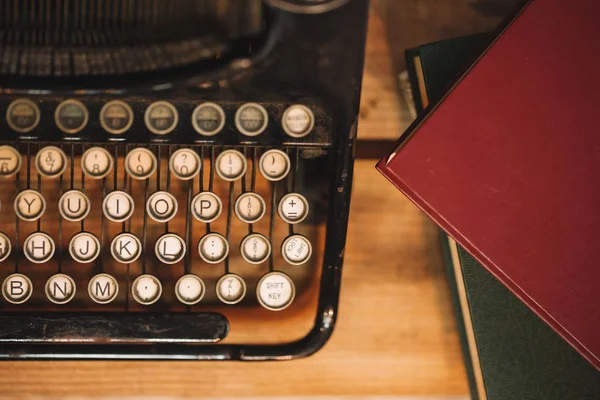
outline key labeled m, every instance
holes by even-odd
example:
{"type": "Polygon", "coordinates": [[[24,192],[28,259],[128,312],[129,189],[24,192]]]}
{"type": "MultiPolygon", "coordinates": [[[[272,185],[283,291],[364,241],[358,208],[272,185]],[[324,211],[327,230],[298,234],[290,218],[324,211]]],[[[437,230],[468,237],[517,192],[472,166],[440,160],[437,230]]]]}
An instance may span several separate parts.
{"type": "Polygon", "coordinates": [[[101,298],[110,297],[111,295],[111,288],[110,281],[109,283],[108,281],[104,283],[104,287],[103,289],[100,282],[96,282],[95,287],[95,294],[97,298],[101,298]]]}

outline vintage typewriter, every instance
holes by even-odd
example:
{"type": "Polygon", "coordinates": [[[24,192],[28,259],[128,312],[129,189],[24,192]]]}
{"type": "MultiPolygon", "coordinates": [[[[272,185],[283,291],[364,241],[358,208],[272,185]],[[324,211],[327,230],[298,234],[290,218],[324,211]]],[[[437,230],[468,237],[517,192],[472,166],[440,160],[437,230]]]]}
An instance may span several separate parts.
{"type": "Polygon", "coordinates": [[[80,359],[84,358],[243,360],[291,359],[312,354],[328,340],[335,325],[348,217],[367,12],[367,0],[27,0],[0,0],[0,241],[0,356],[5,359],[80,359]]]}

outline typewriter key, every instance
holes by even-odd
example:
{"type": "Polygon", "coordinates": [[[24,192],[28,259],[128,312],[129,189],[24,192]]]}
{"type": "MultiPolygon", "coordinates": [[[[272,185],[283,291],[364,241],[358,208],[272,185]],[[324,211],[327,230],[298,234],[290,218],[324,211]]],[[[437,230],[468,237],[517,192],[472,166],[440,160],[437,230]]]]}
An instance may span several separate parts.
{"type": "Polygon", "coordinates": [[[31,280],[23,274],[16,273],[10,275],[3,281],[2,290],[3,297],[10,303],[15,304],[23,304],[30,298],[33,292],[33,286],[31,280]]]}
{"type": "Polygon", "coordinates": [[[240,178],[245,174],[247,167],[247,161],[243,154],[236,150],[226,150],[219,154],[216,160],[216,170],[218,175],[223,179],[227,181],[234,181],[240,178]]]}
{"type": "Polygon", "coordinates": [[[90,200],[84,193],[78,190],[71,190],[64,193],[59,200],[59,211],[62,217],[69,221],[77,222],[87,217],[90,211],[90,200]]]}
{"type": "Polygon", "coordinates": [[[36,221],[43,215],[46,209],[46,201],[40,192],[31,189],[27,189],[19,193],[15,199],[14,206],[15,211],[19,218],[25,221],[36,221]]]}
{"type": "Polygon", "coordinates": [[[117,100],[113,100],[104,105],[101,110],[99,118],[101,126],[110,134],[117,135],[124,133],[132,126],[134,117],[132,108],[125,102],[117,100]]]}
{"type": "Polygon", "coordinates": [[[92,147],[84,152],[81,159],[81,167],[86,176],[92,179],[100,179],[107,176],[113,168],[114,160],[111,154],[103,148],[99,147],[92,147]]]}
{"type": "Polygon", "coordinates": [[[269,181],[278,181],[286,177],[290,170],[290,160],[287,154],[281,150],[273,149],[264,153],[261,157],[259,163],[259,169],[262,175],[269,181]]]}
{"type": "Polygon", "coordinates": [[[175,107],[171,103],[164,101],[158,101],[153,103],[146,109],[145,116],[145,123],[148,130],[157,135],[164,135],[169,133],[174,130],[178,122],[178,113],[175,107]]]}
{"type": "Polygon", "coordinates": [[[211,192],[201,192],[196,195],[192,201],[192,206],[191,210],[194,217],[200,222],[209,223],[217,219],[220,215],[222,211],[222,201],[217,195],[211,192]]]}
{"type": "Polygon", "coordinates": [[[135,279],[132,285],[132,296],[137,302],[143,305],[150,305],[156,302],[162,294],[162,286],[158,278],[148,274],[144,274],[135,279]]]}
{"type": "Polygon", "coordinates": [[[296,265],[300,265],[305,263],[310,257],[312,253],[312,247],[308,239],[303,236],[299,234],[294,234],[285,239],[282,245],[282,254],[285,260],[291,264],[296,265]]]}
{"type": "Polygon", "coordinates": [[[46,146],[38,152],[35,158],[35,164],[36,168],[41,175],[51,178],[59,177],[65,170],[67,166],[67,157],[63,150],[55,146],[46,146]]]}
{"type": "Polygon", "coordinates": [[[19,170],[21,166],[22,162],[22,158],[20,154],[17,150],[10,146],[0,146],[0,177],[10,177],[16,174],[19,170]]]}
{"type": "Polygon", "coordinates": [[[48,234],[41,232],[33,232],[25,239],[23,248],[26,258],[33,263],[44,263],[48,261],[53,257],[55,250],[55,244],[52,238],[48,234]]]}
{"type": "Polygon", "coordinates": [[[225,237],[217,233],[208,233],[201,238],[198,244],[198,252],[202,259],[208,263],[213,264],[219,263],[227,257],[229,252],[229,245],[225,237]]]}
{"type": "Polygon", "coordinates": [[[242,221],[250,224],[258,222],[264,215],[266,210],[265,202],[261,196],[252,192],[247,192],[239,195],[235,202],[234,209],[237,217],[242,221]]]}
{"type": "Polygon", "coordinates": [[[194,110],[192,117],[192,124],[195,130],[200,134],[206,136],[212,136],[220,132],[223,128],[225,124],[225,115],[223,109],[218,105],[214,103],[203,103],[194,110]]]}
{"type": "Polygon", "coordinates": [[[40,121],[40,111],[38,106],[32,101],[28,99],[17,99],[10,104],[7,110],[6,117],[8,125],[14,130],[21,133],[27,133],[36,128],[40,121]]]}
{"type": "Polygon", "coordinates": [[[88,232],[81,232],[72,237],[69,246],[69,251],[72,258],[79,263],[91,263],[99,256],[101,249],[100,242],[96,236],[88,232]]]}
{"type": "Polygon", "coordinates": [[[45,287],[45,293],[49,300],[56,304],[65,304],[69,302],[74,298],[76,291],[76,285],[73,279],[67,275],[59,273],[54,275],[47,280],[45,287]]]}
{"type": "Polygon", "coordinates": [[[290,136],[296,138],[301,138],[309,134],[312,130],[314,126],[314,116],[311,110],[307,107],[303,105],[291,105],[284,113],[282,117],[282,126],[285,132],[290,136]]]}
{"type": "Polygon", "coordinates": [[[176,214],[178,210],[178,205],[177,200],[171,193],[164,191],[157,191],[148,198],[146,206],[147,213],[154,221],[162,223],[170,221],[176,214]]]}
{"type": "Polygon", "coordinates": [[[248,262],[252,264],[259,264],[267,260],[271,253],[271,245],[269,240],[263,235],[259,233],[253,233],[246,236],[242,241],[240,245],[241,256],[248,262]]]}
{"type": "Polygon", "coordinates": [[[280,311],[288,307],[293,301],[295,297],[295,286],[293,282],[284,272],[274,271],[263,276],[259,281],[257,285],[257,298],[260,304],[267,309],[274,311],[280,311]]]}
{"type": "Polygon", "coordinates": [[[200,302],[204,296],[205,292],[205,286],[203,280],[197,276],[193,274],[186,274],[180,278],[177,282],[175,286],[175,293],[177,298],[184,304],[188,305],[192,305],[196,304],[200,302]]]}
{"type": "Polygon", "coordinates": [[[77,100],[73,99],[69,99],[60,103],[55,112],[55,121],[59,129],[68,134],[75,134],[84,129],[88,122],[89,115],[87,109],[84,104],[77,100]]]}
{"type": "Polygon", "coordinates": [[[119,290],[118,282],[113,276],[103,273],[93,276],[88,285],[88,294],[93,301],[99,304],[107,304],[113,301],[117,297],[119,290]]]}
{"type": "Polygon", "coordinates": [[[166,264],[174,264],[182,260],[186,252],[186,245],[183,239],[178,235],[171,233],[167,233],[159,237],[155,245],[155,254],[160,261],[166,264]]]}
{"type": "Polygon", "coordinates": [[[156,171],[157,165],[157,160],[155,155],[150,150],[143,148],[136,148],[128,153],[125,160],[125,167],[128,174],[134,179],[141,180],[149,178],[156,171]]]}
{"type": "Polygon", "coordinates": [[[288,193],[280,200],[278,208],[278,213],[282,220],[290,224],[296,224],[302,222],[307,217],[309,209],[308,202],[305,197],[297,193],[288,193]]]}
{"type": "Polygon", "coordinates": [[[235,124],[238,130],[243,134],[247,136],[256,136],[262,133],[266,128],[268,124],[268,115],[266,109],[258,103],[246,103],[237,110],[235,117],[235,124]]]}
{"type": "Polygon", "coordinates": [[[245,297],[247,288],[243,279],[239,276],[235,274],[230,273],[222,276],[218,281],[216,287],[217,296],[224,304],[237,304],[245,297]]]}
{"type": "Polygon", "coordinates": [[[111,253],[114,259],[119,262],[125,264],[133,263],[141,256],[142,246],[140,240],[134,235],[130,233],[121,233],[112,240],[111,247],[111,253]]]}
{"type": "Polygon", "coordinates": [[[134,210],[134,202],[132,197],[127,193],[123,191],[113,191],[106,196],[103,202],[103,212],[107,219],[114,222],[123,222],[130,218],[134,210]]]}
{"type": "Polygon", "coordinates": [[[0,232],[0,262],[6,260],[9,256],[11,252],[11,242],[7,235],[2,232],[0,232]]]}
{"type": "Polygon", "coordinates": [[[169,161],[169,166],[170,170],[178,179],[185,180],[189,180],[195,177],[199,174],[201,167],[201,162],[200,158],[196,152],[190,149],[178,149],[171,157],[169,161]]]}

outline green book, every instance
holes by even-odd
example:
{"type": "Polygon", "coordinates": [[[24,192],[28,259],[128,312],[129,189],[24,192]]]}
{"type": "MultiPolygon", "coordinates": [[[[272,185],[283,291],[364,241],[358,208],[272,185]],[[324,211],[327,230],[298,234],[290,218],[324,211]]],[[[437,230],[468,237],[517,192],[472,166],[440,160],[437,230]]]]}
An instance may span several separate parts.
{"type": "MultiPolygon", "coordinates": [[[[442,233],[441,237],[446,256],[448,277],[454,304],[472,398],[486,400],[600,400],[600,373],[462,248],[442,233]]],[[[408,71],[417,113],[422,113],[427,106],[440,100],[450,87],[487,47],[493,38],[493,34],[481,34],[428,44],[406,52],[408,71]]]]}

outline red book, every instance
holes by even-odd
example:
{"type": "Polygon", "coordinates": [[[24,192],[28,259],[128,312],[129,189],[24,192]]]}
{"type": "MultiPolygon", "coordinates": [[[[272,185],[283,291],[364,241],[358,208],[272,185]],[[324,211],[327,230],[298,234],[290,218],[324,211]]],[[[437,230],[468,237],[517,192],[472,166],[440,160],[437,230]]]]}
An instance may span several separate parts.
{"type": "Polygon", "coordinates": [[[403,137],[396,151],[378,164],[378,169],[405,194],[595,366],[600,369],[600,24],[600,0],[531,0],[485,53],[424,119],[415,123],[403,137]]]}

